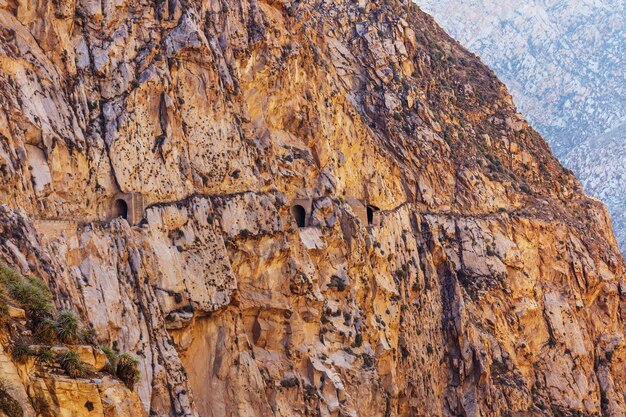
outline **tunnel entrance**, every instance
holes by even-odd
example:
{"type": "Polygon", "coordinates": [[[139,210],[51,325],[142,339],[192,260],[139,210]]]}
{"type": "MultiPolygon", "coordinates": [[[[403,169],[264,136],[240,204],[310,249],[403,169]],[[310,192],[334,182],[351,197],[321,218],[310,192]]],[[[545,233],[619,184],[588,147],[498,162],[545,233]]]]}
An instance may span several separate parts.
{"type": "Polygon", "coordinates": [[[294,205],[291,209],[291,213],[299,228],[302,228],[306,226],[306,211],[304,207],[300,205],[294,205]]]}
{"type": "Polygon", "coordinates": [[[144,219],[145,211],[148,201],[142,194],[133,192],[129,193],[118,193],[110,200],[111,202],[106,214],[107,221],[122,217],[126,219],[130,225],[137,225],[144,219]]]}
{"type": "Polygon", "coordinates": [[[122,199],[119,199],[114,202],[112,210],[113,218],[117,218],[121,217],[127,220],[128,220],[128,206],[126,202],[122,199]]]}
{"type": "Polygon", "coordinates": [[[378,208],[374,206],[367,206],[367,217],[368,225],[374,225],[375,221],[375,213],[381,210],[378,208]]]}

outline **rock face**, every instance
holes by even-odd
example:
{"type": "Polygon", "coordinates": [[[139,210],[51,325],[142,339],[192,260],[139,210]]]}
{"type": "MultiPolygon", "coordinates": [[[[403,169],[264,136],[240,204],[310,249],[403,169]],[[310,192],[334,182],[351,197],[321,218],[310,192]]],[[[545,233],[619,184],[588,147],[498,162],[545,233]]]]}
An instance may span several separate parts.
{"type": "Polygon", "coordinates": [[[617,238],[622,250],[626,252],[626,227],[623,171],[626,136],[626,31],[626,10],[622,0],[578,1],[556,0],[515,0],[504,2],[495,0],[417,0],[418,4],[435,17],[439,23],[466,47],[480,56],[508,86],[521,110],[544,136],[564,165],[573,170],[583,184],[587,193],[602,200],[610,210],[617,238]]]}
{"type": "MultiPolygon", "coordinates": [[[[582,195],[580,183],[553,158],[545,142],[516,112],[509,95],[494,75],[409,1],[190,1],[145,2],[72,0],[55,2],[0,2],[0,197],[1,257],[21,271],[43,277],[55,295],[58,307],[76,309],[94,328],[101,344],[132,353],[140,359],[141,379],[135,388],[146,413],[159,416],[501,416],[624,415],[626,383],[624,337],[625,269],[603,205],[582,195]],[[115,198],[121,194],[140,194],[145,218],[136,226],[111,214],[126,214],[115,198]],[[302,229],[293,217],[295,201],[305,210],[302,229]]],[[[128,402],[113,415],[137,415],[128,402]]],[[[110,415],[104,410],[67,415],[110,415]]],[[[129,398],[127,392],[111,388],[110,394],[129,398]]]]}
{"type": "MultiPolygon", "coordinates": [[[[138,395],[128,390],[121,382],[108,376],[102,377],[70,378],[52,367],[38,365],[34,358],[22,364],[14,364],[9,355],[0,346],[0,378],[3,382],[3,390],[20,404],[22,415],[26,417],[45,416],[85,416],[89,415],[122,417],[127,416],[148,416],[138,395]]],[[[104,367],[104,358],[101,367],[96,367],[93,350],[90,346],[82,346],[80,358],[93,368],[99,371],[104,367]]],[[[16,414],[10,414],[0,403],[0,415],[10,417],[16,414]]]]}

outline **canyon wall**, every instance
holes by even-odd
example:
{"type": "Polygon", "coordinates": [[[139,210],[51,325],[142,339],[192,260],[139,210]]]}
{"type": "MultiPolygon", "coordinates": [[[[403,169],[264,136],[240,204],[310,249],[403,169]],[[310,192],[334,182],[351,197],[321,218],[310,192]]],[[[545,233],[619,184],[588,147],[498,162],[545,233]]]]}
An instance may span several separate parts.
{"type": "MultiPolygon", "coordinates": [[[[0,252],[4,261],[25,274],[40,276],[48,285],[59,308],[73,309],[93,328],[98,344],[133,354],[140,362],[141,379],[132,392],[111,378],[108,392],[98,380],[76,380],[94,391],[89,401],[107,405],[107,392],[128,406],[104,410],[63,403],[61,388],[48,384],[50,406],[58,415],[251,416],[624,416],[626,380],[623,309],[626,297],[623,265],[604,205],[584,195],[577,180],[556,161],[545,142],[517,112],[505,88],[490,71],[409,1],[156,0],[72,0],[44,1],[0,0],[0,252]],[[114,215],[118,195],[140,195],[144,218],[137,223],[114,215]],[[294,219],[292,207],[309,200],[303,228],[294,219]]],[[[36,378],[57,379],[19,365],[19,371],[2,375],[28,415],[36,378]]]]}

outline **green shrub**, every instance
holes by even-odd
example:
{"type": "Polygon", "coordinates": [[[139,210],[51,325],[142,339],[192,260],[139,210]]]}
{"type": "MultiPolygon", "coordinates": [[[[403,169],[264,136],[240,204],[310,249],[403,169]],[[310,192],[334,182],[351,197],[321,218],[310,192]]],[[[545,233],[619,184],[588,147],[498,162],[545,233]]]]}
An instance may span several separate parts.
{"type": "Polygon", "coordinates": [[[45,350],[41,352],[36,356],[36,360],[39,365],[50,365],[54,363],[56,359],[55,355],[49,350],[45,350]]]}
{"type": "Polygon", "coordinates": [[[70,350],[58,356],[58,360],[60,365],[63,369],[67,375],[73,378],[80,378],[85,376],[87,372],[85,365],[82,361],[80,361],[78,353],[74,351],[70,350]]]}
{"type": "Polygon", "coordinates": [[[106,346],[100,346],[100,347],[105,354],[107,360],[106,361],[106,370],[113,375],[117,374],[116,373],[116,369],[118,360],[118,354],[110,348],[106,346]]]}
{"type": "MultiPolygon", "coordinates": [[[[54,309],[50,292],[44,281],[34,277],[25,277],[17,271],[1,261],[0,262],[0,304],[5,304],[7,296],[22,307],[25,311],[32,324],[36,327],[44,319],[52,316],[54,309]]],[[[7,311],[0,311],[4,315],[7,311]]]]}
{"type": "Polygon", "coordinates": [[[57,338],[63,343],[74,344],[79,340],[80,332],[80,320],[77,314],[70,310],[63,310],[57,315],[56,326],[57,338]]]}
{"type": "Polygon", "coordinates": [[[84,343],[88,344],[92,346],[97,347],[97,336],[96,332],[94,328],[90,326],[82,326],[80,332],[79,339],[84,343]]]}
{"type": "Polygon", "coordinates": [[[132,390],[140,378],[139,361],[126,352],[118,357],[117,361],[116,374],[120,380],[122,380],[128,388],[132,390]]]}
{"type": "Polygon", "coordinates": [[[50,294],[44,282],[36,278],[32,277],[24,280],[16,284],[11,287],[11,296],[22,305],[31,320],[36,321],[40,320],[51,315],[53,311],[53,307],[50,294]]]}
{"type": "Polygon", "coordinates": [[[0,412],[4,413],[8,417],[23,417],[23,410],[19,402],[12,397],[8,392],[4,381],[0,380],[0,412]]]}
{"type": "Polygon", "coordinates": [[[35,337],[42,343],[50,344],[54,343],[57,339],[57,323],[54,319],[50,318],[45,318],[39,322],[35,328],[34,333],[35,337]]]}
{"type": "Polygon", "coordinates": [[[11,268],[3,262],[0,262],[0,281],[4,286],[8,287],[21,281],[24,278],[18,272],[11,268]]]}
{"type": "Polygon", "coordinates": [[[25,363],[28,359],[30,357],[34,355],[34,353],[29,343],[23,340],[19,340],[12,346],[11,353],[12,357],[16,362],[21,363],[25,363]]]}
{"type": "Polygon", "coordinates": [[[105,354],[107,358],[107,360],[111,360],[111,362],[116,362],[117,358],[117,353],[112,349],[107,346],[101,345],[100,348],[105,354]]]}
{"type": "Polygon", "coordinates": [[[109,347],[101,346],[102,351],[105,353],[107,359],[106,370],[113,375],[117,376],[131,391],[140,378],[139,361],[127,353],[119,354],[109,347]]]}
{"type": "Polygon", "coordinates": [[[0,294],[0,324],[6,322],[8,319],[8,305],[3,302],[1,298],[2,296],[1,291],[0,294]]]}

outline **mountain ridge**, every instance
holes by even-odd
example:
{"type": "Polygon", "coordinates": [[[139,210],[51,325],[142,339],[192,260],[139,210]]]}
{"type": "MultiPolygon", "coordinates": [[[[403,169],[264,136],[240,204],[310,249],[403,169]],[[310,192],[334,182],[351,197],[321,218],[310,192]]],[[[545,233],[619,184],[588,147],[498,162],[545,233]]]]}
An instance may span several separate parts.
{"type": "Polygon", "coordinates": [[[616,130],[620,138],[614,141],[613,149],[626,139],[623,127],[626,122],[626,7],[623,2],[611,0],[593,1],[563,1],[559,0],[503,3],[490,0],[471,1],[459,0],[437,1],[423,0],[418,2],[423,8],[440,19],[440,23],[467,47],[482,57],[508,85],[521,110],[544,136],[562,162],[576,173],[590,194],[605,201],[612,215],[616,234],[623,250],[626,246],[626,221],[623,215],[624,200],[621,187],[616,185],[620,180],[618,172],[625,162],[620,151],[611,157],[601,151],[599,144],[603,135],[614,138],[616,130]],[[603,190],[599,182],[609,183],[610,189],[603,190]],[[587,151],[596,149],[600,152],[584,155],[587,151]]]}

